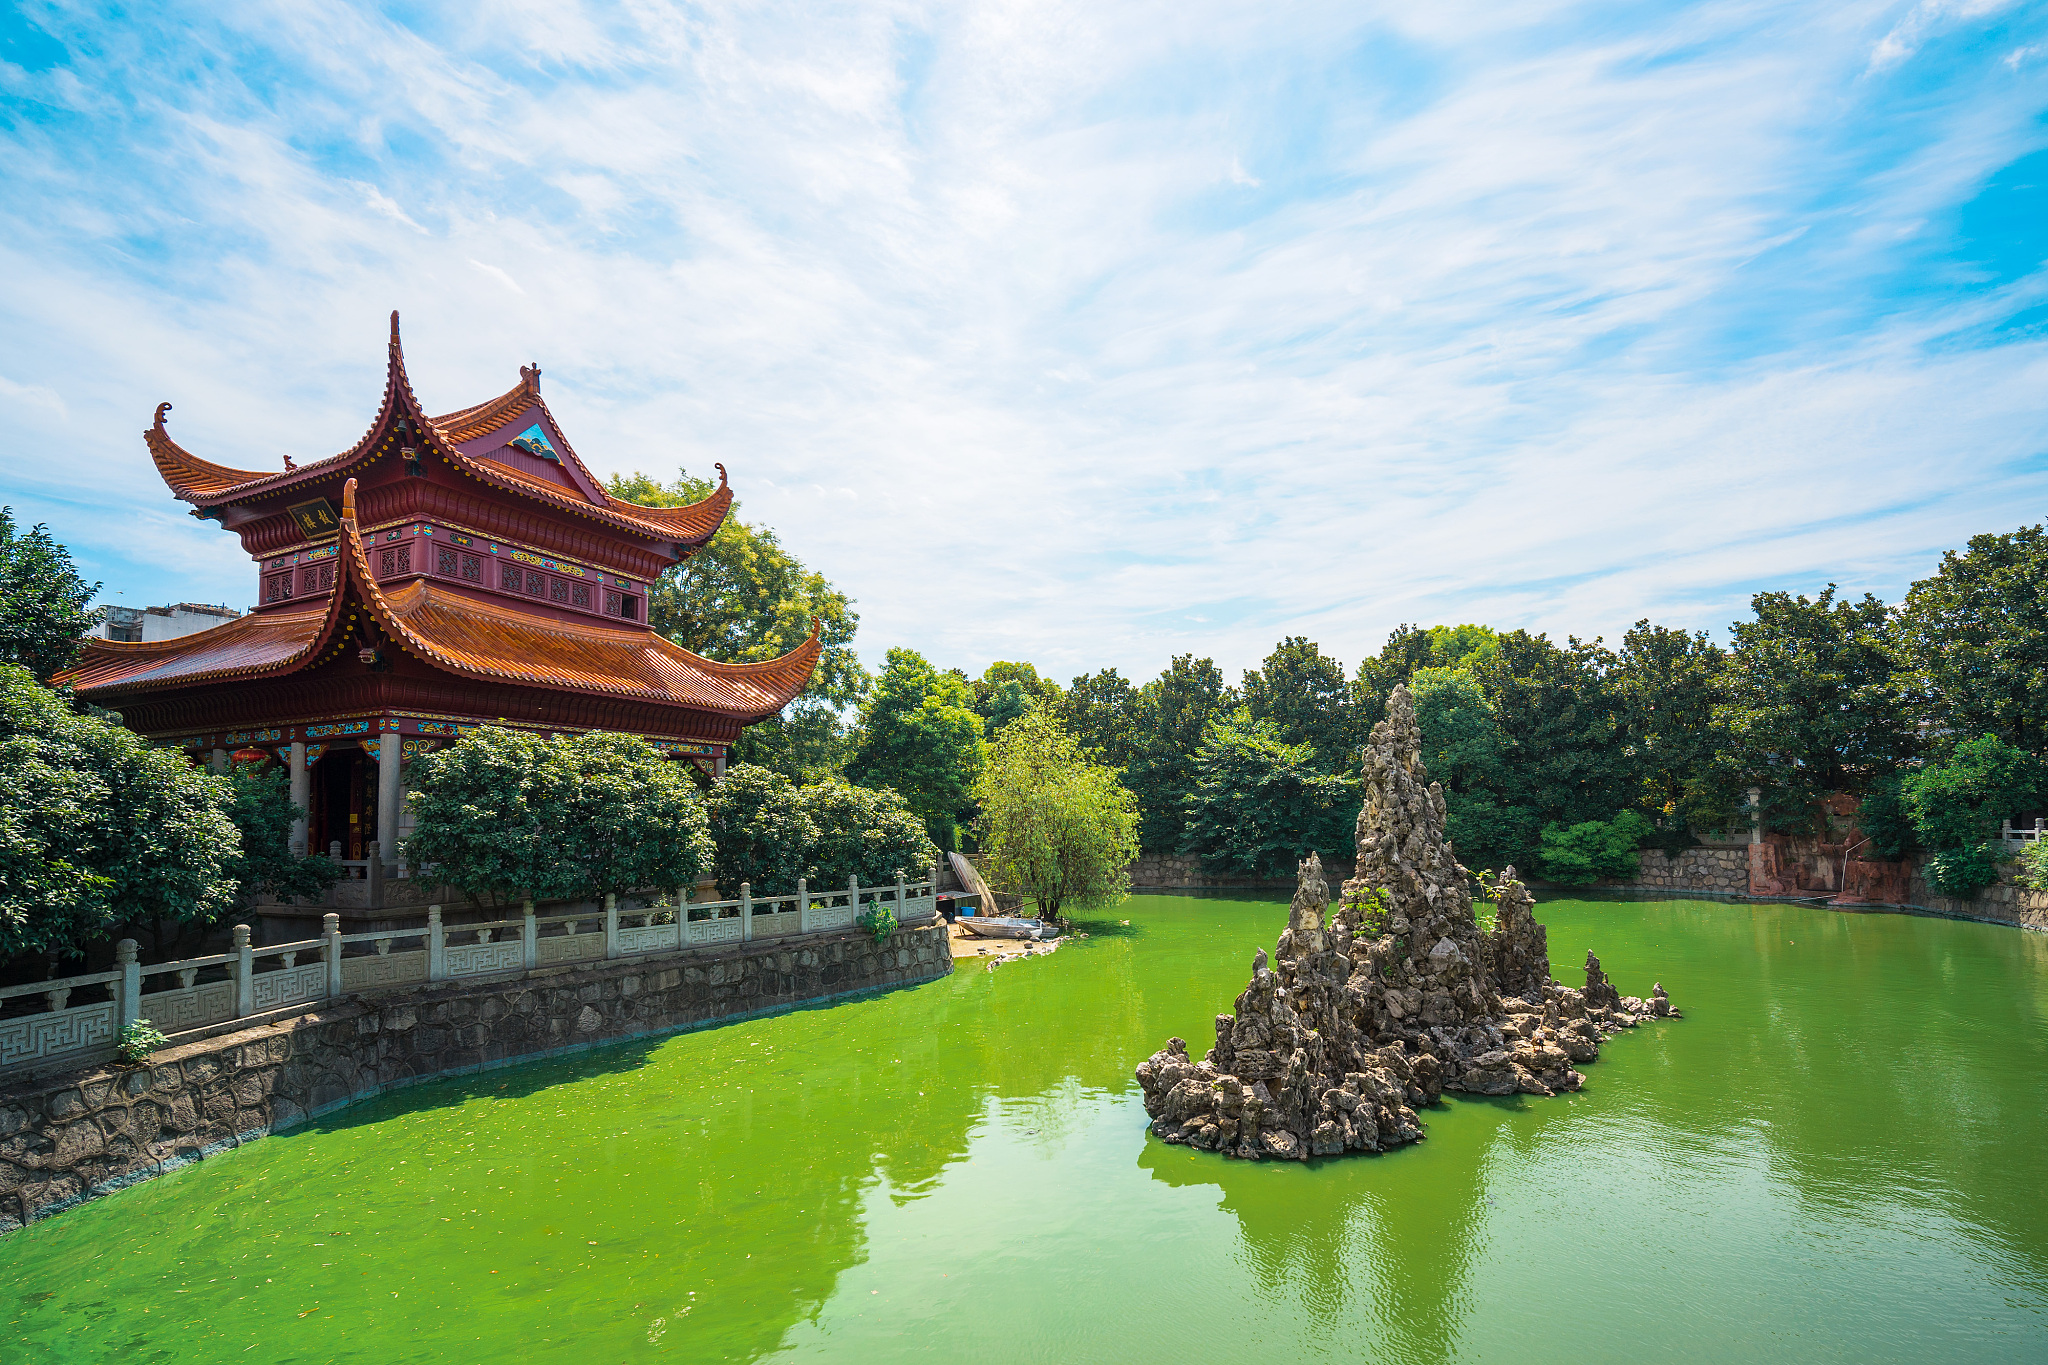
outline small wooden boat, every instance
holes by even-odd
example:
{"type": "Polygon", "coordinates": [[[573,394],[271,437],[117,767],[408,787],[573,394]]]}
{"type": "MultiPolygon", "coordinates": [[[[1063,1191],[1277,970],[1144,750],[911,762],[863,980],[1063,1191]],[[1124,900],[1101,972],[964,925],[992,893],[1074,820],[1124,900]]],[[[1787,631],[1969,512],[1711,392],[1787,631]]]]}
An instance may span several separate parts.
{"type": "Polygon", "coordinates": [[[1021,939],[1036,939],[1040,937],[1041,922],[1033,919],[974,916],[961,916],[956,923],[978,937],[1021,939]]]}

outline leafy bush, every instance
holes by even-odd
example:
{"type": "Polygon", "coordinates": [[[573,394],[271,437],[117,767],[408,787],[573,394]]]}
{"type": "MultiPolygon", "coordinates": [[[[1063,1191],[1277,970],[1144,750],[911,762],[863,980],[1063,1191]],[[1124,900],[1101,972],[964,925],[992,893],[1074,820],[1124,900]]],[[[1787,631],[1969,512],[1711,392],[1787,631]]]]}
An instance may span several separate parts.
{"type": "Polygon", "coordinates": [[[1941,894],[1956,899],[1966,900],[1974,898],[1980,890],[1997,882],[1998,855],[1988,841],[1935,853],[1924,862],[1923,871],[1930,885],[1941,894]]]}
{"type": "Polygon", "coordinates": [[[897,918],[889,906],[879,903],[875,903],[857,917],[856,923],[871,933],[874,939],[878,943],[888,938],[898,927],[897,918]]]}
{"type": "Polygon", "coordinates": [[[117,1055],[121,1061],[131,1064],[145,1063],[153,1052],[169,1045],[170,1039],[147,1019],[138,1019],[122,1027],[117,1043],[117,1055]]]}
{"type": "Polygon", "coordinates": [[[812,887],[844,887],[851,876],[864,886],[886,884],[901,876],[913,880],[932,872],[939,852],[927,835],[925,825],[896,791],[861,788],[836,780],[799,788],[803,811],[816,831],[816,841],[805,855],[805,873],[812,887]]]}
{"type": "Polygon", "coordinates": [[[1584,885],[1605,878],[1627,878],[1637,875],[1639,867],[1638,851],[1643,840],[1654,832],[1649,821],[1634,811],[1623,811],[1608,821],[1589,821],[1570,826],[1552,825],[1542,829],[1539,853],[1546,877],[1564,885],[1584,885]]]}
{"type": "Polygon", "coordinates": [[[732,766],[705,797],[714,852],[713,871],[721,897],[736,898],[743,882],[764,893],[793,888],[797,879],[806,875],[808,860],[820,836],[797,786],[781,773],[752,763],[732,766]]]}
{"type": "Polygon", "coordinates": [[[1921,843],[1938,854],[1971,848],[1987,839],[2010,814],[2031,804],[2042,785],[2041,761],[2034,756],[1990,734],[1957,745],[1942,762],[1931,764],[1902,782],[1904,804],[1921,843]]]}
{"type": "Polygon", "coordinates": [[[703,806],[691,779],[676,761],[665,759],[639,738],[603,732],[553,739],[496,727],[483,727],[449,748],[422,761],[410,796],[416,815],[416,831],[405,847],[410,860],[435,865],[440,879],[479,900],[500,905],[520,898],[591,897],[639,889],[689,886],[712,864],[713,850],[703,806]]]}
{"type": "Polygon", "coordinates": [[[2048,840],[2037,840],[2026,845],[2019,858],[2020,867],[2019,882],[2028,889],[2036,891],[2048,891],[2048,840]]]}
{"type": "Polygon", "coordinates": [[[238,882],[229,865],[240,849],[240,836],[229,814],[232,788],[227,780],[201,773],[178,751],[153,747],[106,715],[79,715],[19,665],[0,665],[0,958],[28,951],[71,954],[123,923],[206,923],[233,908],[238,882]]]}
{"type": "Polygon", "coordinates": [[[238,764],[230,775],[233,799],[228,813],[241,834],[240,850],[225,863],[224,871],[236,881],[239,903],[246,909],[261,895],[283,899],[320,896],[339,875],[341,868],[325,855],[296,856],[290,848],[291,829],[302,813],[290,800],[288,775],[283,769],[270,766],[238,764]]]}

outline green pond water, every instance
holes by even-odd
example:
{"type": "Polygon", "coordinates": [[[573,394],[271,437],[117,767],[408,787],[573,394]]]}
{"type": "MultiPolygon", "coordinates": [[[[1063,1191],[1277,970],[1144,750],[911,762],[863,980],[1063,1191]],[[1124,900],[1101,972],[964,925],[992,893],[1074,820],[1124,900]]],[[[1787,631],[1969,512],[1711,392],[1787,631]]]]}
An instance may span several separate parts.
{"type": "Polygon", "coordinates": [[[1280,1166],[1235,1163],[1150,1140],[1131,1069],[1173,1034],[1202,1041],[1286,918],[1279,903],[1139,897],[1052,957],[991,968],[969,960],[948,980],[880,996],[438,1083],[395,1094],[73,1211],[0,1241],[0,1361],[552,1361],[723,1360],[1159,1362],[1250,1360],[1693,1362],[2048,1360],[2048,937],[1983,925],[1792,907],[1556,901],[1538,907],[1563,976],[1594,946],[1625,993],[1663,981],[1688,1017],[1616,1037],[1575,1097],[1455,1100],[1426,1113],[1428,1141],[1388,1156],[1280,1166]]]}

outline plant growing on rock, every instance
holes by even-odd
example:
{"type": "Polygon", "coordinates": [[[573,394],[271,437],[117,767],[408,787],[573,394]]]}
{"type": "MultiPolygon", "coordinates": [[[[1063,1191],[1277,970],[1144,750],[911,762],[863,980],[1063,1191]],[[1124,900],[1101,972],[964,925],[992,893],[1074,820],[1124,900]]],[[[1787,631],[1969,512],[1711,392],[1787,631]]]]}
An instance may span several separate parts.
{"type": "Polygon", "coordinates": [[[117,1057],[123,1062],[132,1065],[144,1064],[154,1052],[169,1045],[171,1039],[147,1019],[138,1019],[122,1027],[116,1046],[117,1057]]]}
{"type": "Polygon", "coordinates": [[[888,938],[898,928],[898,921],[892,909],[887,905],[876,902],[858,916],[855,923],[871,933],[874,939],[878,943],[888,938]]]}

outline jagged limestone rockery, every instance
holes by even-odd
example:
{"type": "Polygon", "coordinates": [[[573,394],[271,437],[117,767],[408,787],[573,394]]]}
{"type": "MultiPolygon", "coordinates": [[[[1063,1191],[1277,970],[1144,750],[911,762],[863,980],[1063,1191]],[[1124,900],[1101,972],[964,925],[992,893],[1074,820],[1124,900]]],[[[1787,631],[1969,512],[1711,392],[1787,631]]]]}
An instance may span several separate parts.
{"type": "Polygon", "coordinates": [[[1319,857],[1302,862],[1288,923],[1271,958],[1261,949],[1233,1014],[1217,1015],[1215,1045],[1198,1063],[1178,1037],[1136,1069],[1154,1132],[1164,1139],[1251,1159],[1309,1157],[1384,1150],[1424,1136],[1416,1111],[1438,1101],[1443,1090],[1550,1095],[1583,1084],[1575,1063],[1594,1060],[1603,1037],[1652,1017],[1676,1016],[1660,983],[1648,1002],[1619,995],[1589,953],[1585,989],[1567,988],[1551,979],[1546,934],[1511,867],[1494,886],[1495,927],[1482,932],[1472,907],[1469,872],[1457,863],[1445,834],[1445,798],[1419,761],[1420,735],[1408,690],[1397,686],[1366,750],[1356,869],[1333,916],[1319,857]]]}

